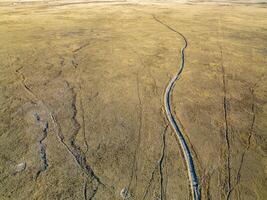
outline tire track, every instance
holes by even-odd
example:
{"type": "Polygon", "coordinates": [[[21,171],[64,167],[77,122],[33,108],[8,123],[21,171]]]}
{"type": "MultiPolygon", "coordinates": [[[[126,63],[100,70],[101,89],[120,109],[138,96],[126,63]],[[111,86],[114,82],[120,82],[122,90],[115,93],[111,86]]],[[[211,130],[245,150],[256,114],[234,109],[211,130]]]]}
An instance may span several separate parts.
{"type": "Polygon", "coordinates": [[[167,117],[169,121],[176,133],[176,135],[180,143],[186,163],[187,164],[188,174],[192,191],[192,198],[195,200],[200,200],[201,198],[199,185],[198,180],[192,156],[190,150],[182,133],[179,127],[178,126],[171,109],[170,99],[171,93],[175,83],[179,78],[184,68],[184,51],[187,47],[188,43],[187,44],[187,40],[184,35],[174,29],[160,20],[154,16],[153,15],[154,20],[173,32],[174,32],[180,36],[184,41],[184,45],[181,49],[181,60],[179,68],[177,73],[176,74],[171,80],[166,88],[164,95],[164,105],[167,117]]]}
{"type": "MultiPolygon", "coordinates": [[[[150,68],[147,69],[147,70],[150,77],[151,77],[153,84],[153,91],[155,95],[159,95],[158,90],[158,88],[157,83],[155,78],[152,74],[152,72],[150,68]]],[[[143,70],[145,70],[147,67],[144,60],[139,53],[135,50],[134,49],[134,48],[130,46],[131,51],[136,54],[137,57],[141,65],[143,66],[143,70]]]]}
{"type": "Polygon", "coordinates": [[[133,161],[131,174],[130,181],[128,187],[127,187],[129,191],[130,191],[134,190],[131,188],[133,183],[133,178],[135,182],[134,181],[135,185],[133,187],[137,185],[137,179],[138,179],[137,175],[138,167],[137,158],[140,146],[141,140],[142,129],[143,125],[142,126],[143,120],[143,107],[140,92],[140,73],[139,69],[136,76],[137,88],[138,103],[139,111],[139,122],[138,133],[137,144],[135,149],[133,161]]]}

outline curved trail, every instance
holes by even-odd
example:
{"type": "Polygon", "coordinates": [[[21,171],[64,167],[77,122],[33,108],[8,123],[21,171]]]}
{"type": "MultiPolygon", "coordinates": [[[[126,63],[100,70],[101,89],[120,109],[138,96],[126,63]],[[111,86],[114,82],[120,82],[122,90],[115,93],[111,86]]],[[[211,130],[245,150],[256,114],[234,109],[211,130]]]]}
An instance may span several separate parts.
{"type": "Polygon", "coordinates": [[[182,37],[184,41],[184,45],[181,49],[181,60],[177,74],[172,78],[165,90],[164,97],[164,106],[166,113],[168,119],[174,130],[182,148],[184,157],[186,161],[188,171],[188,175],[190,180],[190,184],[192,191],[192,195],[194,200],[200,200],[201,198],[199,187],[198,179],[195,168],[192,156],[190,150],[182,133],[176,122],[173,114],[172,113],[171,105],[170,101],[171,93],[176,81],[179,79],[184,68],[184,52],[188,44],[186,38],[179,32],[169,26],[158,19],[154,16],[152,17],[158,22],[166,27],[170,30],[176,33],[182,37]]]}

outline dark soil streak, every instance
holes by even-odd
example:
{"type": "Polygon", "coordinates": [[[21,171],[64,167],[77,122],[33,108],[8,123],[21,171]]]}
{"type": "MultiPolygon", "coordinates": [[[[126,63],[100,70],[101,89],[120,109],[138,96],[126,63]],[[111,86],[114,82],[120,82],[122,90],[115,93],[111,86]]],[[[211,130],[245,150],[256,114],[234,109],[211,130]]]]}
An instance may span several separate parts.
{"type": "Polygon", "coordinates": [[[223,98],[223,105],[224,117],[225,131],[224,135],[227,149],[227,156],[226,160],[227,170],[227,195],[226,199],[229,200],[232,189],[231,176],[231,147],[229,139],[229,131],[228,112],[228,107],[226,83],[226,77],[224,65],[224,60],[223,56],[222,47],[220,46],[221,65],[222,76],[223,90],[224,95],[223,98]]]}
{"type": "MultiPolygon", "coordinates": [[[[256,118],[255,107],[255,101],[254,88],[256,85],[255,83],[255,86],[251,88],[250,87],[250,92],[252,97],[251,110],[252,115],[252,119],[249,131],[249,135],[248,135],[246,147],[242,154],[239,167],[238,170],[235,180],[235,184],[231,192],[237,187],[240,182],[241,177],[241,173],[245,157],[246,153],[249,151],[251,144],[251,137],[253,136],[254,126],[256,118]]],[[[230,194],[229,195],[230,197],[230,194]]]]}
{"type": "Polygon", "coordinates": [[[147,196],[151,185],[153,180],[156,172],[158,168],[159,169],[160,179],[160,200],[162,200],[166,199],[166,191],[165,193],[166,188],[166,186],[164,190],[164,176],[163,172],[164,168],[165,155],[166,149],[166,134],[168,126],[169,125],[166,125],[163,132],[162,137],[162,149],[160,157],[156,164],[154,169],[151,174],[151,176],[143,194],[142,200],[145,200],[147,196]]]}
{"type": "Polygon", "coordinates": [[[154,179],[154,176],[158,166],[157,164],[151,174],[151,176],[147,185],[143,194],[142,200],[145,200],[147,196],[151,185],[154,179]]]}
{"type": "MultiPolygon", "coordinates": [[[[228,106],[229,102],[227,98],[226,78],[226,76],[224,64],[224,59],[223,54],[222,45],[218,40],[218,45],[220,49],[221,70],[222,78],[223,101],[224,123],[224,138],[226,145],[226,162],[225,160],[227,174],[226,177],[227,180],[223,181],[223,174],[221,174],[224,170],[220,171],[219,180],[221,186],[222,184],[228,186],[226,187],[228,188],[222,187],[226,189],[226,199],[229,200],[233,187],[232,189],[231,176],[231,147],[229,138],[230,136],[229,126],[228,115],[228,106]]],[[[218,37],[222,37],[220,38],[223,39],[223,33],[221,29],[221,15],[218,21],[219,25],[218,37]]],[[[223,157],[225,152],[222,148],[221,151],[221,157],[223,157]]]]}
{"type": "Polygon", "coordinates": [[[60,142],[67,150],[73,157],[76,163],[78,164],[77,162],[74,154],[67,144],[65,143],[64,139],[64,135],[62,134],[62,130],[61,126],[58,122],[56,116],[52,113],[51,112],[50,116],[53,123],[57,130],[56,132],[57,136],[57,137],[60,142]]]}
{"type": "MultiPolygon", "coordinates": [[[[101,185],[105,187],[105,184],[103,184],[98,176],[96,176],[94,172],[90,166],[87,162],[86,158],[84,154],[78,146],[76,146],[75,142],[75,138],[79,130],[80,126],[78,122],[76,120],[76,116],[77,112],[75,104],[74,104],[76,101],[76,96],[73,100],[72,104],[72,108],[74,109],[73,115],[71,118],[74,124],[74,133],[70,141],[70,145],[71,147],[68,146],[64,140],[64,135],[62,134],[62,130],[60,124],[59,124],[55,115],[51,113],[50,115],[52,120],[52,121],[57,129],[56,133],[58,138],[60,142],[67,150],[73,157],[75,161],[80,168],[88,177],[91,181],[91,183],[94,179],[97,183],[97,188],[96,186],[97,190],[100,184],[101,185]]],[[[87,189],[83,189],[86,190],[87,192],[87,189]]]]}
{"type": "MultiPolygon", "coordinates": [[[[47,136],[48,132],[48,122],[45,122],[44,125],[42,132],[42,134],[37,140],[37,142],[39,150],[40,157],[41,163],[40,169],[37,171],[35,179],[36,181],[37,179],[41,173],[45,171],[46,170],[48,166],[48,162],[46,156],[46,148],[44,144],[43,143],[43,142],[47,136]]],[[[37,115],[35,115],[37,122],[41,121],[40,120],[39,116],[37,115]]]]}
{"type": "Polygon", "coordinates": [[[84,45],[82,45],[76,49],[72,51],[73,55],[72,56],[72,61],[71,62],[74,68],[77,68],[79,64],[78,63],[76,57],[77,56],[79,51],[80,51],[84,48],[88,46],[90,43],[91,42],[89,42],[85,43],[84,45]]]}
{"type": "MultiPolygon", "coordinates": [[[[86,158],[80,147],[75,144],[75,140],[80,128],[80,125],[76,119],[77,112],[76,105],[76,94],[75,94],[73,89],[71,89],[73,94],[73,100],[71,104],[71,107],[73,111],[73,116],[72,114],[71,120],[73,124],[73,130],[74,132],[70,140],[70,144],[71,148],[65,143],[60,124],[57,121],[55,115],[53,115],[51,111],[50,113],[51,119],[54,124],[57,128],[57,136],[59,140],[65,147],[68,151],[74,158],[76,162],[80,167],[87,175],[90,179],[96,180],[98,185],[106,186],[100,181],[100,180],[98,176],[96,176],[91,167],[87,163],[86,158]]],[[[48,123],[47,121],[43,130],[43,135],[38,141],[41,158],[42,162],[41,167],[41,169],[37,172],[36,179],[42,171],[46,170],[47,166],[48,166],[46,158],[45,146],[42,143],[45,138],[46,138],[47,134],[48,127],[48,123]]],[[[25,83],[26,78],[25,78],[24,74],[19,71],[24,67],[20,67],[15,71],[20,75],[22,84],[27,91],[35,100],[35,102],[39,102],[37,97],[28,87],[25,83]]],[[[49,110],[46,105],[42,102],[47,109],[48,110],[49,110]]],[[[69,86],[68,81],[67,84],[69,86]]]]}
{"type": "Polygon", "coordinates": [[[164,181],[164,176],[163,172],[165,156],[166,142],[166,134],[168,127],[168,125],[167,125],[164,130],[163,134],[162,135],[162,149],[161,156],[159,161],[159,165],[160,181],[160,189],[161,187],[160,196],[160,200],[162,200],[166,199],[166,197],[165,190],[163,185],[164,181]]]}
{"type": "Polygon", "coordinates": [[[76,95],[74,92],[73,88],[72,87],[73,99],[71,106],[73,111],[73,114],[71,118],[71,119],[74,126],[74,132],[71,139],[70,140],[70,144],[73,149],[73,153],[74,153],[76,160],[80,166],[86,173],[88,176],[97,180],[97,182],[101,184],[101,182],[99,178],[95,175],[92,169],[87,163],[84,153],[78,145],[76,145],[75,140],[81,126],[80,125],[76,119],[77,112],[76,103],[76,95]]]}
{"type": "Polygon", "coordinates": [[[87,186],[88,180],[85,180],[84,187],[84,200],[87,200],[87,186]]]}
{"type": "Polygon", "coordinates": [[[74,50],[73,49],[73,53],[76,53],[86,47],[91,43],[88,42],[82,45],[78,48],[74,50]]]}
{"type": "Polygon", "coordinates": [[[89,147],[86,137],[85,121],[84,110],[84,109],[82,99],[80,101],[81,108],[82,122],[82,127],[84,142],[86,148],[85,151],[85,155],[88,151],[89,147]]]}
{"type": "Polygon", "coordinates": [[[96,189],[93,189],[93,191],[91,195],[88,200],[92,200],[95,196],[98,190],[98,185],[96,189]]]}

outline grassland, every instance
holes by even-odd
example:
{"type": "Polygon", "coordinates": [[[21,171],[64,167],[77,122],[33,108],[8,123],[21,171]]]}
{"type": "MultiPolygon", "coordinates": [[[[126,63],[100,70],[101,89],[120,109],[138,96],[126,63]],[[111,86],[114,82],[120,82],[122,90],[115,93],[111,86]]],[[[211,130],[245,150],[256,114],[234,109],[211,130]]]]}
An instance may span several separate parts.
{"type": "Polygon", "coordinates": [[[189,43],[185,51],[185,67],[181,77],[176,83],[171,99],[173,110],[192,153],[201,187],[202,199],[262,200],[267,198],[267,134],[267,75],[267,10],[265,4],[197,3],[135,3],[131,2],[97,3],[74,3],[55,1],[18,3],[3,1],[0,6],[0,199],[85,199],[108,200],[122,199],[120,193],[125,187],[128,192],[129,199],[141,200],[158,199],[165,200],[192,199],[191,195],[186,164],[174,131],[167,121],[163,105],[163,97],[166,86],[178,69],[180,58],[180,49],[184,44],[184,40],[154,19],[156,17],[184,35],[189,43]]]}

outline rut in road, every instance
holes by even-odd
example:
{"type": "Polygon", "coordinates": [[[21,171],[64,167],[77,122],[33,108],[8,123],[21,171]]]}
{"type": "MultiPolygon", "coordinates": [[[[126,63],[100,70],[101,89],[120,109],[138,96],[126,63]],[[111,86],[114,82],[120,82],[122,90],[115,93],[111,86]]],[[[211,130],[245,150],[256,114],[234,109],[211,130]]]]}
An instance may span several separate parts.
{"type": "Polygon", "coordinates": [[[187,165],[189,180],[190,180],[190,184],[192,191],[192,198],[195,200],[200,200],[201,198],[199,185],[194,163],[193,160],[192,154],[185,139],[183,134],[178,126],[173,114],[172,113],[171,105],[170,100],[171,93],[176,81],[178,80],[184,68],[184,51],[187,47],[188,43],[187,44],[187,40],[184,35],[174,29],[157,18],[157,17],[153,16],[154,20],[178,35],[184,40],[184,45],[181,49],[181,60],[180,65],[178,71],[174,77],[171,80],[165,90],[164,97],[164,105],[167,117],[170,123],[175,131],[183,152],[184,157],[187,165]]]}

